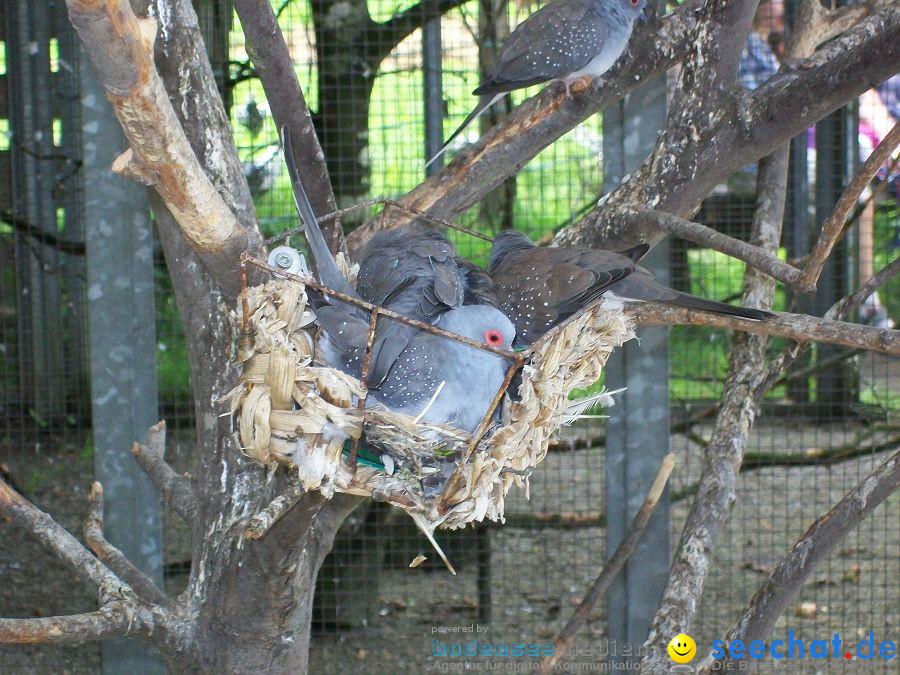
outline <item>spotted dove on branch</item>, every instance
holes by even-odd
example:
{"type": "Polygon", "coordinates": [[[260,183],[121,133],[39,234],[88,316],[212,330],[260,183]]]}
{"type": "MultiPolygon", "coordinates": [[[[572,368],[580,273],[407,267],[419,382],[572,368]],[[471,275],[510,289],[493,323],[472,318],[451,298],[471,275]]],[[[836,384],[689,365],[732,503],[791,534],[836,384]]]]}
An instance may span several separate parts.
{"type": "MultiPolygon", "coordinates": [[[[284,151],[296,201],[319,281],[334,290],[377,304],[396,302],[414,318],[426,320],[432,315],[436,326],[490,346],[509,349],[516,334],[513,325],[501,311],[489,305],[464,305],[465,283],[454,279],[454,275],[441,267],[451,257],[439,238],[405,239],[411,232],[400,232],[401,241],[417,249],[391,262],[396,241],[384,234],[377,246],[370,243],[360,268],[357,291],[342,276],[328,248],[293,161],[290,139],[285,129],[283,136],[284,151]],[[436,268],[431,284],[423,281],[429,265],[436,268]]],[[[384,373],[378,378],[367,379],[367,408],[377,403],[395,412],[421,417],[422,421],[449,425],[472,433],[485,415],[506,374],[508,362],[505,357],[394,321],[385,324],[403,329],[382,331],[380,351],[371,350],[370,372],[384,373]]],[[[328,364],[354,376],[361,377],[370,323],[369,311],[325,293],[311,293],[321,331],[316,348],[328,364]]]]}
{"type": "Polygon", "coordinates": [[[598,78],[611,68],[626,49],[635,21],[641,14],[647,0],[553,0],[523,21],[508,37],[497,59],[495,69],[472,93],[484,98],[428,162],[426,167],[445,152],[451,142],[476,118],[508,92],[554,80],[564,81],[568,95],[570,84],[584,77],[598,78]]]}
{"type": "Polygon", "coordinates": [[[702,298],[668,288],[655,281],[651,273],[635,263],[650,249],[645,243],[619,253],[586,248],[558,247],[538,247],[525,234],[512,230],[505,230],[494,239],[488,270],[496,286],[501,308],[515,324],[517,345],[531,344],[549,330],[602,296],[605,304],[626,301],[653,301],[665,304],[731,315],[751,320],[762,320],[772,315],[765,311],[741,307],[702,298]]]}

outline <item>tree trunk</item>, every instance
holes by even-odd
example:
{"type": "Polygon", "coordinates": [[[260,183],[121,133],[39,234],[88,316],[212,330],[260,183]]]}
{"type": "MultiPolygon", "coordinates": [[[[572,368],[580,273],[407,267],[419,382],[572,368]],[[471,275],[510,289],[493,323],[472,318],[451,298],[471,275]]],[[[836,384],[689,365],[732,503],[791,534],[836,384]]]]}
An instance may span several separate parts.
{"type": "MultiPolygon", "coordinates": [[[[158,196],[153,194],[153,205],[186,337],[197,420],[197,517],[193,525],[192,573],[186,598],[195,622],[191,651],[171,651],[163,655],[176,673],[195,668],[208,672],[306,672],[314,578],[342,520],[360,501],[346,496],[324,501],[318,494],[306,495],[262,540],[245,540],[241,534],[248,520],[285,489],[283,473],[270,477],[266,468],[245,458],[234,440],[230,418],[222,416],[218,400],[234,386],[239,372],[230,359],[237,331],[227,318],[236,298],[231,290],[240,282],[234,258],[197,255],[184,239],[180,229],[158,196]]],[[[182,0],[169,10],[170,24],[158,32],[156,64],[193,149],[232,210],[258,241],[251,197],[242,176],[227,121],[189,2],[182,0]]]]}

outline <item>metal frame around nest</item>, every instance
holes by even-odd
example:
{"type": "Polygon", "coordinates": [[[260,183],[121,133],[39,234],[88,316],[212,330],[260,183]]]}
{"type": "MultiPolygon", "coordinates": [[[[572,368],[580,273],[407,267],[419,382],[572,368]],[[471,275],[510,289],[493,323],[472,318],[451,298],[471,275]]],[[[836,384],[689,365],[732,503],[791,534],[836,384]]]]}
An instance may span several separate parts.
{"type": "MultiPolygon", "coordinates": [[[[400,493],[391,493],[390,501],[407,511],[432,544],[452,572],[453,568],[433,539],[432,532],[444,519],[452,507],[446,501],[468,485],[465,475],[472,463],[472,456],[490,426],[494,414],[516,373],[534,356],[541,353],[547,342],[569,327],[572,322],[584,319],[586,313],[595,317],[600,305],[599,300],[583,308],[523,350],[516,352],[490,346],[334,290],[311,278],[291,273],[256,257],[251,252],[259,253],[263,246],[277,242],[289,243],[288,238],[302,231],[298,226],[267,239],[241,256],[241,305],[242,309],[241,340],[251,340],[248,277],[248,264],[270,273],[274,277],[309,287],[371,312],[361,379],[352,378],[359,383],[360,394],[356,406],[362,425],[382,413],[365,410],[365,402],[368,389],[366,385],[375,333],[379,317],[385,317],[464,344],[509,358],[512,362],[500,387],[481,421],[469,438],[467,448],[442,486],[438,500],[432,503],[436,510],[433,516],[414,508],[424,506],[416,501],[400,500],[400,493]]],[[[251,538],[259,538],[295,503],[304,490],[294,485],[290,493],[279,497],[249,524],[245,534],[251,538]]],[[[382,199],[367,201],[317,219],[322,222],[340,218],[344,213],[378,204],[396,207],[436,224],[460,230],[484,239],[491,238],[390,200],[382,199]]],[[[351,483],[360,477],[358,463],[359,437],[353,439],[349,464],[338,458],[338,462],[349,470],[351,483]]],[[[623,325],[618,344],[627,338],[628,327],[623,325]]],[[[443,427],[445,435],[453,433],[450,427],[443,427]]],[[[457,442],[462,442],[465,437],[457,437],[457,442]]],[[[513,419],[508,424],[520,424],[513,419]]],[[[507,427],[500,426],[501,433],[507,427]]]]}
{"type": "MultiPolygon", "coordinates": [[[[596,304],[592,303],[559,325],[555,327],[522,351],[512,351],[484,344],[464,336],[407,316],[330,288],[312,278],[290,273],[256,257],[249,252],[241,254],[241,270],[242,336],[249,336],[248,276],[247,263],[278,276],[292,280],[369,311],[371,316],[360,380],[362,391],[357,403],[357,409],[362,415],[365,424],[365,402],[368,390],[367,379],[375,333],[379,317],[383,316],[445,338],[454,340],[472,347],[504,356],[512,360],[500,387],[494,396],[485,414],[469,440],[465,454],[453,474],[448,478],[444,491],[452,488],[458,478],[460,468],[468,462],[491,423],[494,414],[516,373],[525,363],[531,354],[542,346],[556,331],[596,304]]],[[[457,230],[487,241],[494,241],[490,236],[440,218],[434,217],[420,210],[390,199],[383,198],[365,201],[317,218],[319,224],[334,221],[340,226],[342,216],[354,211],[378,205],[384,206],[378,217],[383,219],[388,207],[394,207],[435,224],[457,230]]],[[[250,250],[258,251],[271,244],[283,241],[287,243],[289,238],[304,231],[302,225],[284,231],[263,241],[250,250]]],[[[352,440],[349,468],[356,475],[358,450],[360,436],[352,440]]]]}
{"type": "MultiPolygon", "coordinates": [[[[406,316],[335,290],[308,277],[290,273],[246,254],[241,255],[241,292],[243,312],[242,325],[242,335],[249,335],[249,308],[247,302],[247,281],[246,264],[249,263],[259,268],[310,287],[371,312],[371,316],[360,380],[363,392],[357,403],[357,409],[364,415],[364,406],[368,391],[367,380],[378,317],[383,316],[437,335],[460,342],[472,347],[507,357],[513,361],[507,371],[503,382],[491,402],[484,416],[470,439],[463,461],[467,461],[477,445],[486,432],[495,411],[507,390],[515,374],[524,364],[530,351],[516,352],[483,344],[464,336],[406,316]]],[[[357,460],[359,437],[353,439],[351,448],[350,467],[355,474],[357,460]]]]}

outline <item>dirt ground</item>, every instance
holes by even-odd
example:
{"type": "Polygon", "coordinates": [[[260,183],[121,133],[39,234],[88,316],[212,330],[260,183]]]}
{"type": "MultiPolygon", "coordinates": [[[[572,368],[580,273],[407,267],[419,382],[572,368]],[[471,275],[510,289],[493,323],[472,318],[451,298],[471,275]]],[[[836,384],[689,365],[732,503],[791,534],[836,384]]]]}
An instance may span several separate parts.
{"type": "MultiPolygon", "coordinates": [[[[340,569],[326,572],[327,583],[311,649],[311,673],[384,673],[459,672],[467,659],[434,656],[432,651],[465,641],[469,634],[435,632],[471,627],[479,641],[540,646],[550,640],[568,618],[601,565],[605,550],[604,531],[597,519],[604,506],[603,449],[552,452],[532,477],[529,502],[515,489],[507,503],[508,525],[490,528],[479,537],[467,531],[447,542],[460,573],[455,578],[439,567],[406,568],[406,564],[420,549],[429,554],[402,514],[390,513],[364,532],[366,551],[354,547],[344,552],[340,569]],[[564,513],[581,522],[576,528],[542,525],[543,514],[564,513]],[[477,556],[478,547],[489,546],[489,561],[477,556]]],[[[699,645],[708,645],[732,623],[743,606],[792,542],[866,473],[889,455],[889,451],[822,467],[771,466],[747,472],[740,477],[738,498],[720,542],[696,623],[690,632],[699,645]]],[[[894,494],[821,565],[776,625],[773,637],[785,637],[788,630],[805,640],[828,639],[835,633],[853,644],[873,631],[876,639],[900,641],[900,494],[894,494]]],[[[30,617],[94,610],[93,598],[72,580],[72,575],[23,532],[0,520],[0,617],[30,617]]],[[[27,448],[0,446],[0,460],[29,497],[72,531],[78,532],[91,476],[91,459],[80,450],[45,441],[27,448]]],[[[752,434],[750,451],[807,456],[843,446],[856,447],[870,425],[848,420],[816,425],[776,416],[762,416],[752,434]]],[[[99,649],[91,644],[76,647],[0,646],[0,673],[95,673],[99,667],[99,649]]],[[[613,648],[604,638],[604,606],[599,606],[575,643],[595,655],[568,659],[568,672],[589,672],[613,648]]],[[[703,454],[699,444],[681,435],[671,438],[679,462],[670,485],[674,494],[697,479],[703,454]]],[[[174,593],[184,584],[185,531],[169,519],[167,587],[174,593]]],[[[861,362],[861,378],[890,375],[887,391],[900,392],[900,361],[874,357],[861,362]]],[[[673,503],[670,548],[676,544],[691,499],[673,503]]],[[[469,659],[469,671],[490,672],[487,659],[469,659]]],[[[518,662],[518,672],[527,672],[528,658],[500,658],[502,664],[518,662]]],[[[890,432],[878,431],[875,441],[897,432],[899,421],[894,415],[890,432]]],[[[597,435],[596,427],[575,429],[574,434],[597,435]]],[[[707,425],[694,427],[694,433],[706,437],[711,429],[707,425]]]]}

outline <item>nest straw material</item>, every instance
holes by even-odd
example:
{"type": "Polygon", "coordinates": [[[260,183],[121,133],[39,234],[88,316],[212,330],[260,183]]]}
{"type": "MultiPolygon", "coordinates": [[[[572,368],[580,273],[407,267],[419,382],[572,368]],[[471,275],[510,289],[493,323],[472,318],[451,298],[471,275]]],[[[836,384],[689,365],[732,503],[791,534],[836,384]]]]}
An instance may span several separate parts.
{"type": "Polygon", "coordinates": [[[330,498],[335,491],[375,497],[407,510],[431,541],[434,527],[460,528],[473,521],[503,520],[505,494],[514,483],[527,489],[530,472],[546,455],[550,436],[565,423],[569,391],[596,382],[611,352],[633,336],[632,327],[620,312],[605,311],[598,305],[550,333],[533,348],[522,368],[518,400],[504,402],[500,426],[489,430],[471,450],[467,432],[420,422],[408,416],[377,409],[360,410],[355,403],[365,390],[358,380],[333,368],[313,365],[315,318],[302,282],[294,277],[274,280],[246,291],[247,318],[238,307],[238,320],[246,329],[239,342],[238,359],[244,368],[238,385],[226,398],[238,423],[242,448],[248,456],[267,465],[282,464],[296,471],[305,490],[318,490],[330,498]],[[353,472],[347,448],[352,440],[362,437],[365,451],[353,472]]]}

